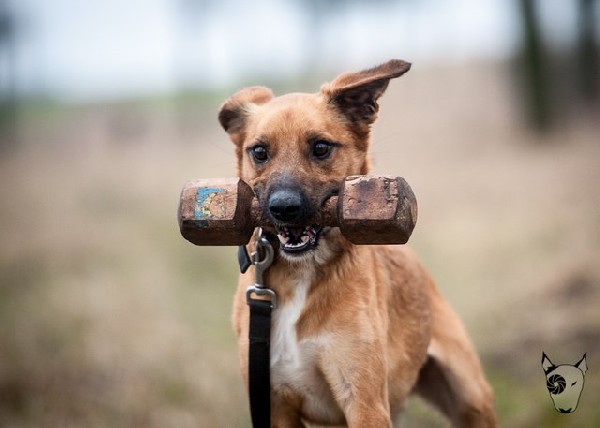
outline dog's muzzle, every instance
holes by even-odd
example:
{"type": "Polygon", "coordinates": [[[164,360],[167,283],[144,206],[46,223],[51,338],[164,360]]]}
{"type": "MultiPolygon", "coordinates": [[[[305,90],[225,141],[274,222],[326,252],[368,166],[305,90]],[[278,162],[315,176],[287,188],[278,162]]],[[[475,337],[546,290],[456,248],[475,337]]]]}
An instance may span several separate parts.
{"type": "Polygon", "coordinates": [[[281,249],[287,253],[292,254],[297,254],[314,249],[318,244],[318,240],[322,227],[318,225],[308,224],[313,214],[310,208],[310,203],[304,194],[299,190],[288,188],[273,190],[268,199],[268,212],[270,216],[274,221],[278,238],[281,244],[281,249]]]}

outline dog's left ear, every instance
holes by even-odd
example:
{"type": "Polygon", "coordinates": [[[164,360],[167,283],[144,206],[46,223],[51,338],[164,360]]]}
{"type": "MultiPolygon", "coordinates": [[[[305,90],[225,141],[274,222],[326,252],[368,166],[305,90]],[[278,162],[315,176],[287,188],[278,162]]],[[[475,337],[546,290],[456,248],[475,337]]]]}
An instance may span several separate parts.
{"type": "Polygon", "coordinates": [[[583,373],[585,375],[587,370],[586,355],[585,353],[582,358],[579,362],[574,365],[574,367],[579,368],[583,373]]]}
{"type": "Polygon", "coordinates": [[[390,79],[396,78],[409,71],[411,64],[402,60],[391,60],[374,68],[354,73],[345,73],[338,76],[333,82],[325,84],[321,87],[320,91],[327,101],[335,105],[350,122],[354,130],[360,133],[368,132],[369,125],[374,122],[377,116],[378,107],[377,100],[386,90],[390,79]]]}

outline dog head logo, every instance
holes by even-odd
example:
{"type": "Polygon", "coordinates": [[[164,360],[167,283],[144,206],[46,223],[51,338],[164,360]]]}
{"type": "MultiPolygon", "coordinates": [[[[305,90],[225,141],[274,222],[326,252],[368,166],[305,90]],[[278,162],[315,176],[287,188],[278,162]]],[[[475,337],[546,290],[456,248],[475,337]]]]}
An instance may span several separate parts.
{"type": "Polygon", "coordinates": [[[542,360],[542,366],[546,377],[547,387],[556,410],[561,413],[571,413],[576,410],[583,388],[585,375],[587,370],[586,355],[584,354],[581,360],[574,365],[563,364],[558,366],[553,364],[545,353],[543,353],[542,360]]]}

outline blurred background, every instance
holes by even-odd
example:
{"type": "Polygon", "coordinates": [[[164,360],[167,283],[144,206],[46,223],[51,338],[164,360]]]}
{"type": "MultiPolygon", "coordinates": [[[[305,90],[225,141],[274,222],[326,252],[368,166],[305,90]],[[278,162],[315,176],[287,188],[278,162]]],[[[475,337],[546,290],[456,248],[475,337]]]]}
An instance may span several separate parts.
{"type": "MultiPolygon", "coordinates": [[[[373,130],[374,172],[405,176],[419,198],[419,222],[410,243],[438,281],[440,290],[465,320],[495,391],[499,418],[505,427],[600,427],[600,287],[600,78],[599,49],[600,5],[598,1],[468,0],[258,0],[250,3],[239,0],[0,0],[0,427],[249,427],[250,423],[229,318],[237,274],[235,248],[199,248],[180,237],[175,216],[182,182],[192,178],[234,175],[233,147],[215,119],[222,101],[241,86],[261,84],[277,92],[314,91],[341,72],[364,69],[394,57],[414,62],[411,72],[391,84],[381,101],[380,117],[373,130]],[[589,368],[577,413],[562,416],[553,409],[541,367],[542,350],[556,363],[576,363],[585,352],[589,368]]],[[[448,425],[418,399],[412,399],[402,422],[407,427],[444,427],[448,425]]]]}

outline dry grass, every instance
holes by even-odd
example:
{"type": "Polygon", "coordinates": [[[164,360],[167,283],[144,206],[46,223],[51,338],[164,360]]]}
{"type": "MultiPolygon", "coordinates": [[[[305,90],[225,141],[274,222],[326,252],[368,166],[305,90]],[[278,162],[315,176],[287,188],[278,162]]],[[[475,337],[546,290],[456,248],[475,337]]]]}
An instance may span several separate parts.
{"type": "MultiPolygon", "coordinates": [[[[234,169],[231,146],[216,124],[217,102],[203,105],[114,106],[68,109],[53,117],[36,117],[21,123],[22,149],[0,160],[0,187],[4,200],[0,216],[0,425],[11,427],[240,427],[249,426],[246,399],[238,372],[234,340],[228,322],[236,274],[235,249],[194,248],[179,236],[175,215],[180,187],[187,178],[233,175],[234,169]]],[[[501,69],[490,65],[440,70],[418,70],[392,84],[382,102],[380,119],[374,130],[375,172],[406,176],[419,199],[420,219],[411,243],[439,281],[440,288],[465,319],[495,388],[503,426],[599,426],[600,412],[594,401],[600,390],[600,373],[595,362],[600,354],[600,289],[600,206],[597,193],[600,182],[600,123],[582,119],[566,124],[546,138],[534,137],[521,128],[512,89],[501,69]],[[589,369],[579,411],[569,416],[555,414],[545,388],[540,362],[542,349],[558,362],[575,362],[587,351],[589,369]]],[[[412,402],[404,424],[408,426],[445,426],[426,406],[412,402]]]]}

